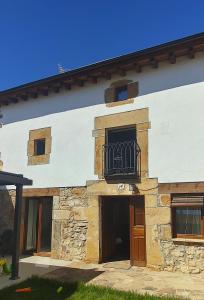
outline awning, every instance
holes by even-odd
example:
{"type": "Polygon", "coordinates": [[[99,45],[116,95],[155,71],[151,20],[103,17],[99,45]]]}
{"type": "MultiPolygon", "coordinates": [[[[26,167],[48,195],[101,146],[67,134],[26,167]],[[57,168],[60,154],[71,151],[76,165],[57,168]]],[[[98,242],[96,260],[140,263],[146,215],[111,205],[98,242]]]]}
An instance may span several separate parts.
{"type": "Polygon", "coordinates": [[[9,172],[0,171],[0,186],[11,185],[15,185],[16,187],[16,199],[15,204],[14,223],[13,235],[14,235],[13,243],[12,266],[11,279],[14,280],[19,278],[19,266],[20,244],[20,231],[21,215],[22,199],[23,189],[23,185],[32,185],[32,180],[28,179],[24,177],[20,174],[8,173],[9,172]]]}
{"type": "Polygon", "coordinates": [[[31,180],[27,178],[23,177],[23,175],[19,174],[10,173],[2,171],[0,171],[0,186],[5,185],[19,185],[17,184],[24,185],[32,185],[32,180],[31,180]]]}

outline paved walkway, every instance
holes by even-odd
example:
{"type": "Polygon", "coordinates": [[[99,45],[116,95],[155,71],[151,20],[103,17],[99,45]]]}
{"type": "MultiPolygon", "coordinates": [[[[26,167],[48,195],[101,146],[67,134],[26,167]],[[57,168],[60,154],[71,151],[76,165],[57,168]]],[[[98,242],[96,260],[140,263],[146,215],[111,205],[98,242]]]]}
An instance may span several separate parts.
{"type": "Polygon", "coordinates": [[[109,287],[121,290],[130,291],[135,291],[142,294],[147,293],[151,295],[163,296],[165,295],[174,296],[196,300],[204,300],[204,274],[196,274],[192,275],[180,273],[173,273],[164,271],[160,272],[151,270],[147,268],[137,267],[129,267],[129,262],[119,262],[99,265],[95,264],[88,264],[73,262],[68,264],[68,267],[57,269],[45,275],[46,277],[54,279],[60,279],[64,281],[73,281],[80,280],[86,282],[87,284],[91,284],[109,287]]]}
{"type": "MultiPolygon", "coordinates": [[[[117,262],[98,265],[96,264],[87,264],[79,262],[72,262],[41,257],[29,257],[21,260],[20,269],[21,281],[33,275],[37,275],[54,279],[66,281],[82,281],[88,284],[91,284],[110,287],[122,290],[131,290],[143,294],[148,293],[152,295],[166,295],[182,297],[197,300],[204,300],[204,274],[189,274],[153,271],[146,268],[130,267],[128,261],[124,262],[117,262]]],[[[12,281],[5,277],[0,277],[0,288],[16,283],[16,281],[12,281]]]]}

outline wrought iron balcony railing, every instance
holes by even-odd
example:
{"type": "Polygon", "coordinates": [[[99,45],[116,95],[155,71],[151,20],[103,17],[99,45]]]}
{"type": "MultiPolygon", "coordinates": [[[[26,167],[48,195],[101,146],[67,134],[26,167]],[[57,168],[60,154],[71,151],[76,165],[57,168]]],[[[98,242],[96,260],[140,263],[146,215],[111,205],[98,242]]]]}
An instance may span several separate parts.
{"type": "Polygon", "coordinates": [[[140,170],[141,152],[138,144],[134,141],[124,141],[126,142],[111,143],[103,145],[104,156],[103,154],[104,162],[103,164],[104,168],[104,177],[108,179],[127,178],[134,178],[140,181],[140,170]]]}

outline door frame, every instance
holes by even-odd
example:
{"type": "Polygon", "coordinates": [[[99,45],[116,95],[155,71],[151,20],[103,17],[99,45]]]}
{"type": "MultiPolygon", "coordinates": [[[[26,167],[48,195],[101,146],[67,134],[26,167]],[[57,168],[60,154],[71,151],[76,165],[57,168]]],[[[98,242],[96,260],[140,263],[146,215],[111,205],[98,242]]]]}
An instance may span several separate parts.
{"type": "Polygon", "coordinates": [[[41,251],[41,247],[42,227],[42,215],[43,205],[42,203],[43,199],[48,198],[52,201],[53,201],[53,197],[49,196],[44,197],[44,196],[40,197],[26,197],[25,200],[25,204],[24,223],[24,228],[23,247],[22,252],[25,254],[38,255],[42,255],[40,254],[47,256],[50,252],[41,251]],[[38,201],[37,208],[37,213],[36,232],[36,246],[34,249],[28,250],[26,249],[27,239],[28,221],[29,203],[29,199],[36,199],[34,200],[38,201]]]}

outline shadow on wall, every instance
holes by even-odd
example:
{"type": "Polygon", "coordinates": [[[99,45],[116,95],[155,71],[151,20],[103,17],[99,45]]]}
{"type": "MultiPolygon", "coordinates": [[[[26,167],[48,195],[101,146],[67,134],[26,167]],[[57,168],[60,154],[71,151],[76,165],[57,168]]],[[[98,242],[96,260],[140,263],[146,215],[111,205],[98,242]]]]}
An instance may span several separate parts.
{"type": "MultiPolygon", "coordinates": [[[[42,96],[37,99],[30,101],[28,101],[26,105],[22,102],[2,108],[3,116],[4,114],[3,123],[6,124],[36,118],[61,112],[69,111],[104,104],[104,90],[109,87],[112,82],[113,82],[122,78],[114,76],[111,80],[106,81],[102,80],[97,85],[88,84],[81,88],[74,88],[70,91],[65,90],[58,94],[50,94],[48,97],[42,96]]],[[[204,62],[203,55],[201,54],[196,56],[196,59],[191,60],[182,58],[178,59],[178,63],[174,64],[165,63],[161,63],[158,69],[145,68],[143,73],[138,74],[134,72],[130,72],[127,77],[128,78],[139,82],[139,96],[142,96],[176,88],[193,84],[204,82],[204,62]]]]}

